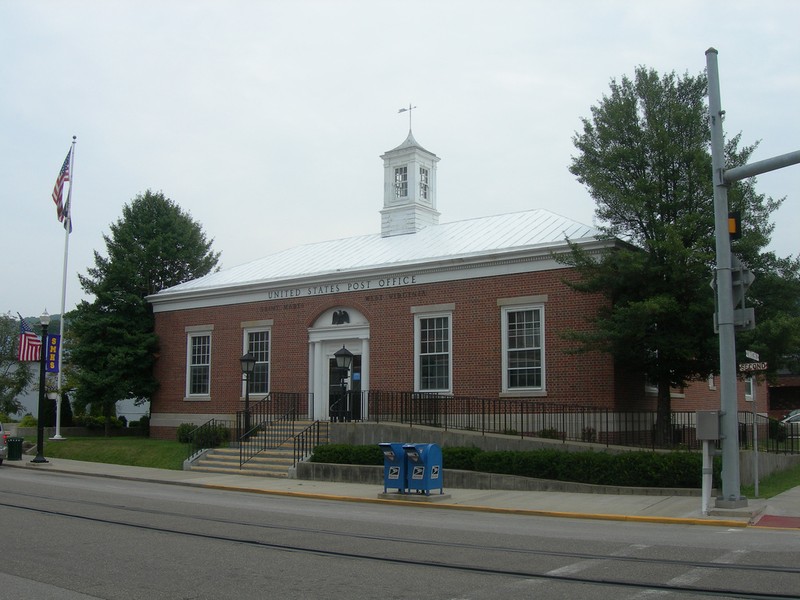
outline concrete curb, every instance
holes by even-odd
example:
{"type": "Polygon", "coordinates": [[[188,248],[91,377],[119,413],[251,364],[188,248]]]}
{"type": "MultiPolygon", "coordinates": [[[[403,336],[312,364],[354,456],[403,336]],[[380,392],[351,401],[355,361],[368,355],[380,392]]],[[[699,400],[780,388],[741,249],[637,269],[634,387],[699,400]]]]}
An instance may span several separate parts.
{"type": "Polygon", "coordinates": [[[588,513],[486,506],[448,503],[423,503],[397,499],[385,499],[321,493],[266,489],[231,485],[200,483],[109,473],[95,473],[73,468],[56,467],[49,463],[41,465],[31,464],[27,461],[16,464],[8,464],[15,468],[44,469],[50,472],[84,475],[124,480],[175,485],[222,491],[230,491],[287,497],[358,503],[381,504],[433,509],[441,509],[515,515],[592,520],[668,524],[695,525],[736,528],[752,527],[751,523],[726,519],[710,519],[675,517],[588,513]]]}
{"type": "Polygon", "coordinates": [[[586,513],[500,507],[493,507],[474,505],[443,503],[422,503],[405,500],[355,497],[328,494],[274,490],[261,490],[228,486],[206,484],[199,486],[211,489],[234,491],[303,498],[337,501],[382,504],[391,504],[401,506],[411,506],[432,509],[441,509],[502,514],[512,514],[526,516],[552,517],[591,520],[618,521],[669,524],[700,525],[737,528],[750,527],[749,523],[734,520],[647,516],[586,513]]]}

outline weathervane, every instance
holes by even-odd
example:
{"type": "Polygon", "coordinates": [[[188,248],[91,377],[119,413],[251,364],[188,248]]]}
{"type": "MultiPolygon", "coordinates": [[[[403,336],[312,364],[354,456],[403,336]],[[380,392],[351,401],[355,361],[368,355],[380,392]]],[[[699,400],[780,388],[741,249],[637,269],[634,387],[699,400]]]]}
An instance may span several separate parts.
{"type": "Polygon", "coordinates": [[[417,108],[416,106],[412,106],[412,105],[410,102],[408,108],[402,108],[398,110],[398,113],[408,112],[409,114],[409,129],[411,132],[411,112],[412,110],[417,108]]]}

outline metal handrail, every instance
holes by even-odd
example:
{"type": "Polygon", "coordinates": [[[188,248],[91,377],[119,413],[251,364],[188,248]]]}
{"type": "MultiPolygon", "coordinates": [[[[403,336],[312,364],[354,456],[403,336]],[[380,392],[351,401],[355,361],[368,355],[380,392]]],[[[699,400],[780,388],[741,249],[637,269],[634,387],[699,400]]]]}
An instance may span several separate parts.
{"type": "MultiPolygon", "coordinates": [[[[437,427],[447,430],[475,431],[484,434],[505,434],[524,438],[535,437],[566,441],[645,448],[672,448],[698,450],[703,446],[696,438],[696,411],[676,411],[671,414],[670,422],[659,427],[657,411],[616,411],[598,407],[569,405],[544,402],[534,398],[506,399],[452,396],[432,393],[402,392],[387,392],[372,390],[366,393],[367,412],[362,420],[376,422],[390,422],[437,427]]],[[[757,415],[759,447],[771,452],[800,454],[800,439],[781,434],[780,424],[763,416],[757,415]]],[[[743,410],[739,415],[740,447],[747,448],[752,438],[753,414],[743,410]]]]}
{"type": "Polygon", "coordinates": [[[187,436],[189,440],[187,444],[187,458],[189,460],[199,452],[203,450],[229,441],[232,427],[232,421],[213,418],[208,421],[194,428],[187,436]]]}
{"type": "Polygon", "coordinates": [[[314,449],[322,444],[327,442],[329,434],[329,422],[322,422],[318,420],[309,425],[296,435],[294,436],[293,451],[293,467],[310,456],[314,449]]]}
{"type": "Polygon", "coordinates": [[[263,451],[279,447],[295,435],[295,421],[297,420],[300,402],[303,394],[299,393],[293,393],[271,392],[262,400],[250,405],[248,411],[237,411],[236,420],[237,439],[240,451],[240,467],[263,451]]]}

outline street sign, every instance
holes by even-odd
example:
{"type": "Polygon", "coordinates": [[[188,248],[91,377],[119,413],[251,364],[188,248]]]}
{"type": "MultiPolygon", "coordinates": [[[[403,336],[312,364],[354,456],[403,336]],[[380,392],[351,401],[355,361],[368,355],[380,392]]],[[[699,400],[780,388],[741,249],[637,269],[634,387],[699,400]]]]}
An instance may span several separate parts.
{"type": "Polygon", "coordinates": [[[768,368],[767,362],[751,362],[747,363],[740,363],[738,366],[740,372],[745,372],[766,371],[768,368]]]}
{"type": "Polygon", "coordinates": [[[757,352],[749,350],[745,350],[745,354],[748,359],[755,361],[759,361],[759,355],[757,352]]]}

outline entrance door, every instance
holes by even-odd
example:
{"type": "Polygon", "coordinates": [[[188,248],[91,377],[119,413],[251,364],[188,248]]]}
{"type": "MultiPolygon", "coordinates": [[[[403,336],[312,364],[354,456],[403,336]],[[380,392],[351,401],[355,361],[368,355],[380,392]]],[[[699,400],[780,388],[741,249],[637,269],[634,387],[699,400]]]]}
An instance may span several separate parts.
{"type": "Polygon", "coordinates": [[[329,358],[329,386],[328,395],[329,417],[331,421],[343,421],[361,420],[362,416],[361,405],[361,355],[354,355],[351,367],[351,373],[336,366],[335,358],[329,358]]]}

